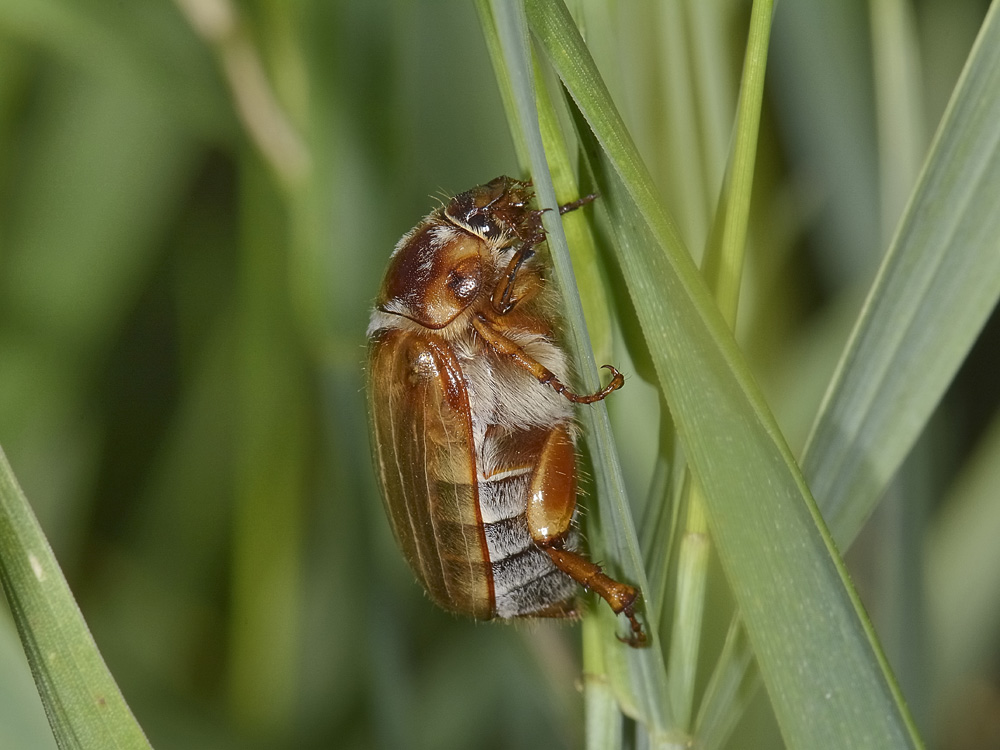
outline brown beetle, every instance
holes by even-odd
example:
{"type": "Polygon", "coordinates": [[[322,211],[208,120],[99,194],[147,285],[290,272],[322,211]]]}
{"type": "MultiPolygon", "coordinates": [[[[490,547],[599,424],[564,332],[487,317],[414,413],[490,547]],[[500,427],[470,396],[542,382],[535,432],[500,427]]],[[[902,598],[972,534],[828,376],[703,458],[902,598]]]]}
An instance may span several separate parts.
{"type": "MultiPolygon", "coordinates": [[[[578,535],[573,526],[577,496],[575,433],[571,403],[594,403],[623,385],[623,377],[611,365],[612,381],[597,393],[579,396],[564,385],[568,368],[564,353],[553,340],[554,302],[534,250],[544,239],[540,211],[529,208],[530,183],[503,176],[452,198],[446,205],[432,212],[399,241],[390,259],[369,327],[369,396],[377,474],[391,527],[408,563],[432,599],[447,610],[479,618],[574,617],[576,582],[596,592],[631,622],[630,645],[642,645],[647,639],[633,611],[639,591],[604,574],[600,567],[577,551],[578,535]]],[[[560,214],[591,201],[592,197],[561,207],[560,214]]]]}

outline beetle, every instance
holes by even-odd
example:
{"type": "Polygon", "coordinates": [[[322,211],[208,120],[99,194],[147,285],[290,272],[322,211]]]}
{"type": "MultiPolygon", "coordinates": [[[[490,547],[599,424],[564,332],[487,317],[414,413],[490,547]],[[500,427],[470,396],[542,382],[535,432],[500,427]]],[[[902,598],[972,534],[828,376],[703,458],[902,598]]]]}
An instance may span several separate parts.
{"type": "MultiPolygon", "coordinates": [[[[555,340],[556,299],[536,250],[545,239],[540,210],[531,209],[531,183],[503,176],[451,198],[400,239],[391,256],[368,326],[368,394],[376,471],[387,515],[404,557],[432,600],[444,609],[476,618],[575,617],[577,583],[595,592],[631,622],[630,646],[643,646],[647,638],[633,611],[640,593],[633,586],[614,580],[579,550],[579,535],[574,526],[577,493],[576,434],[572,405],[597,402],[624,385],[623,376],[610,364],[611,381],[595,394],[576,394],[565,385],[569,368],[566,356],[555,340]]],[[[590,196],[559,208],[563,214],[594,199],[590,196]]]]}

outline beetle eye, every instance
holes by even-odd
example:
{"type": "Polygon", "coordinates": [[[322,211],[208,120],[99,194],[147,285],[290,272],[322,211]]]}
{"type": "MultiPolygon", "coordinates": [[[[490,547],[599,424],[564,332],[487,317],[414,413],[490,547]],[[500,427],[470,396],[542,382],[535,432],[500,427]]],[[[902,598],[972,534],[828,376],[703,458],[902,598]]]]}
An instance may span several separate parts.
{"type": "Polygon", "coordinates": [[[467,217],[467,225],[470,230],[479,235],[485,238],[494,238],[498,236],[502,233],[501,227],[494,217],[484,213],[475,213],[467,217]]]}
{"type": "Polygon", "coordinates": [[[487,240],[494,240],[504,236],[506,227],[510,222],[508,201],[509,193],[505,192],[506,181],[494,181],[488,184],[459,195],[451,200],[445,210],[445,216],[457,225],[487,240]]]}

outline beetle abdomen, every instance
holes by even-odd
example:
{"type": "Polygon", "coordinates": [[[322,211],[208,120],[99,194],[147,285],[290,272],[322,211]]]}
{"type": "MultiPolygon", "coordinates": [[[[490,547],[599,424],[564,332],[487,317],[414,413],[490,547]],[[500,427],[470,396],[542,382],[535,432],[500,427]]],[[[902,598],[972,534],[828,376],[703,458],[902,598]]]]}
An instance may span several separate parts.
{"type": "Polygon", "coordinates": [[[501,479],[488,478],[479,484],[480,507],[492,577],[496,616],[507,618],[523,616],[564,615],[571,613],[576,590],[575,582],[555,567],[548,555],[537,546],[530,535],[525,514],[532,469],[526,468],[505,474],[501,479]]]}
{"type": "MultiPolygon", "coordinates": [[[[488,477],[479,476],[475,485],[438,482],[428,496],[434,499],[430,512],[430,521],[445,574],[441,576],[442,582],[483,578],[492,597],[487,612],[466,610],[465,599],[430,584],[428,580],[436,577],[432,562],[422,561],[422,581],[435,601],[444,608],[484,619],[532,616],[566,616],[572,613],[577,585],[553,564],[550,558],[532,539],[526,518],[527,500],[537,455],[522,455],[530,465],[502,471],[488,477]],[[462,566],[470,552],[473,559],[466,570],[462,566]],[[476,550],[474,540],[482,538],[482,546],[476,550]]],[[[539,446],[538,429],[509,436],[526,446],[539,446]]],[[[475,455],[491,450],[492,437],[487,437],[475,455]]],[[[566,549],[575,549],[576,536],[573,532],[565,544],[566,549]]]]}

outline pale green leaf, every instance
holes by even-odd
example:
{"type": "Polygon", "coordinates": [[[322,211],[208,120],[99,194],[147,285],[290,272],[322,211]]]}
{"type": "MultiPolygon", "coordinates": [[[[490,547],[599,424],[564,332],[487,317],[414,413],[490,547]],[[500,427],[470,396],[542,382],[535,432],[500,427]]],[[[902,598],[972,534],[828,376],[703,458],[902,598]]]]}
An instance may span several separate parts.
{"type": "Polygon", "coordinates": [[[562,5],[540,1],[528,3],[530,25],[595,134],[609,169],[601,171],[599,183],[615,230],[621,267],[689,460],[706,494],[710,525],[786,740],[793,747],[908,747],[920,742],[832,543],[796,465],[728,329],[669,217],[664,213],[646,171],[575,26],[562,5]]]}
{"type": "Polygon", "coordinates": [[[804,453],[802,467],[838,544],[848,547],[875,506],[887,484],[914,443],[1000,297],[1000,70],[1000,12],[994,3],[985,21],[940,127],[918,185],[905,212],[828,391],[804,453]]]}

